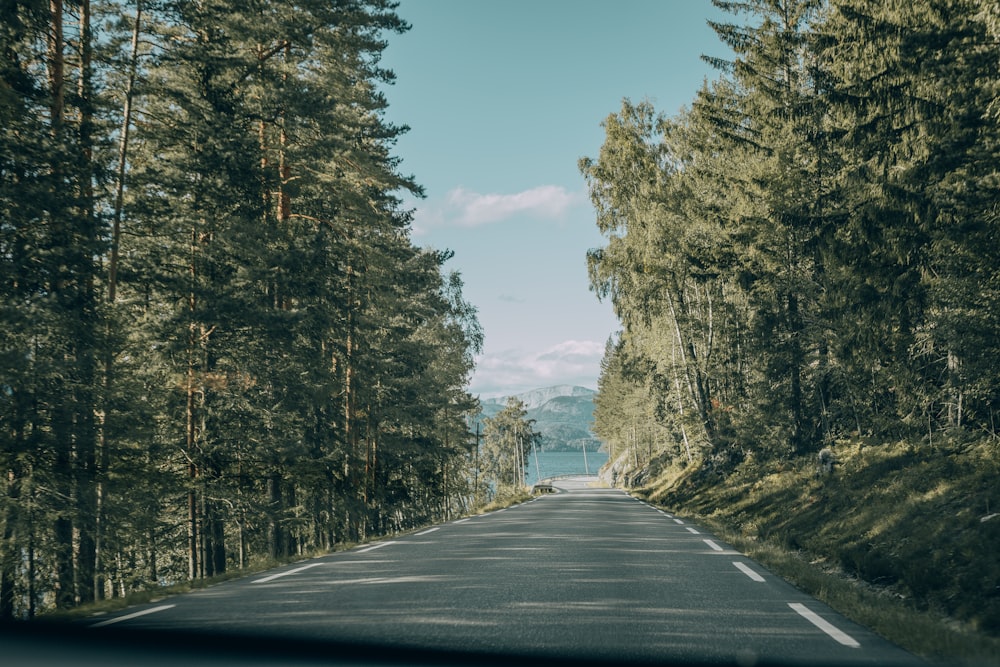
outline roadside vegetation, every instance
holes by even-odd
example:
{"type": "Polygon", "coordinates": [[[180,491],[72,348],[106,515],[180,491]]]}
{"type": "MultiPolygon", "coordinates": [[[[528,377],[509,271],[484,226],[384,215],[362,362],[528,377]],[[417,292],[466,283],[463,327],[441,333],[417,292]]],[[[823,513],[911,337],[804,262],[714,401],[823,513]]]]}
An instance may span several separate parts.
{"type": "Polygon", "coordinates": [[[712,24],[730,57],[705,56],[719,71],[683,111],[668,117],[649,103],[627,101],[604,121],[606,138],[598,156],[580,161],[605,244],[588,253],[591,286],[599,298],[610,300],[623,328],[606,343],[593,426],[611,456],[603,474],[610,484],[638,490],[672,510],[701,518],[805,587],[906,645],[927,655],[995,656],[1000,631],[1000,500],[996,485],[1000,464],[1000,267],[1000,116],[998,58],[1000,12],[991,0],[916,0],[881,4],[864,0],[715,0],[728,19],[712,24]],[[891,609],[922,615],[911,624],[894,621],[891,609]],[[913,627],[905,639],[893,625],[913,627]]]}
{"type": "Polygon", "coordinates": [[[698,466],[661,469],[634,492],[654,503],[705,523],[737,548],[846,615],[919,655],[949,661],[1000,664],[1000,562],[995,555],[1000,547],[1000,502],[993,442],[943,439],[935,448],[902,443],[875,445],[863,441],[843,442],[836,447],[838,463],[830,473],[822,474],[814,456],[761,463],[748,459],[725,474],[698,466]]]}

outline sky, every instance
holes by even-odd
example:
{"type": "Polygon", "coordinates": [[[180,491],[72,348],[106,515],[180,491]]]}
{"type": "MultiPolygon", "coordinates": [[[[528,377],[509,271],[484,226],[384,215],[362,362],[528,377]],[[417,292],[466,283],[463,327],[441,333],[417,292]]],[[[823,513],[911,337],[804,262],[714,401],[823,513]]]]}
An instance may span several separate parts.
{"type": "Polygon", "coordinates": [[[649,100],[657,110],[672,116],[690,103],[705,80],[718,75],[700,56],[729,54],[706,22],[726,18],[706,0],[401,0],[396,12],[413,27],[403,35],[390,35],[380,64],[396,73],[396,83],[384,90],[389,104],[385,120],[411,128],[398,141],[392,153],[402,159],[400,170],[425,188],[425,198],[405,201],[416,211],[411,235],[416,245],[455,251],[445,268],[461,273],[465,299],[476,306],[486,341],[470,383],[470,392],[485,399],[564,383],[596,389],[605,342],[620,327],[609,302],[602,303],[589,288],[586,250],[604,245],[578,164],[580,157],[597,157],[604,138],[601,121],[621,108],[622,99],[649,100]]]}

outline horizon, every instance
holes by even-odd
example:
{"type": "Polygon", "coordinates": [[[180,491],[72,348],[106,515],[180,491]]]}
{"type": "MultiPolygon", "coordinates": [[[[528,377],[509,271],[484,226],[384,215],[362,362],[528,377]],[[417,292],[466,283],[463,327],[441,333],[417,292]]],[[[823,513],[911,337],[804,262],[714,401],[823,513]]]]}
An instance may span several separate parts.
{"type": "Polygon", "coordinates": [[[497,394],[493,396],[476,395],[481,402],[519,396],[532,393],[543,391],[547,389],[554,389],[562,387],[569,387],[575,389],[583,389],[591,392],[595,394],[599,393],[597,389],[578,384],[562,383],[557,384],[509,393],[497,394]]]}

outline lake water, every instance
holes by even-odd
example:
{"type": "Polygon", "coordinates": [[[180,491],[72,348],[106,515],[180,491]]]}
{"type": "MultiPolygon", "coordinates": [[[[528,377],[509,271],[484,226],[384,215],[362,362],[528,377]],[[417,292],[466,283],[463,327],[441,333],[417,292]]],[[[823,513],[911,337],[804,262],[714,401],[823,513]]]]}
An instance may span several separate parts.
{"type": "MultiPolygon", "coordinates": [[[[541,479],[560,475],[575,474],[596,474],[600,468],[608,459],[608,453],[601,451],[586,451],[586,460],[582,450],[577,452],[545,452],[541,451],[537,452],[538,466],[541,479]]],[[[526,482],[529,486],[534,484],[540,477],[536,474],[536,463],[534,455],[529,451],[526,469],[526,482]]]]}

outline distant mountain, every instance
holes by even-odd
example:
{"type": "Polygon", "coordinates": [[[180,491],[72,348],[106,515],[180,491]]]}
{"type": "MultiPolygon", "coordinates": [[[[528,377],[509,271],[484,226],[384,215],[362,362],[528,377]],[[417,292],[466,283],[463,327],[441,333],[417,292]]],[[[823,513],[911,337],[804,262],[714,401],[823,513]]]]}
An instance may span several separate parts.
{"type": "MultiPolygon", "coordinates": [[[[527,418],[536,420],[534,429],[542,434],[541,448],[547,451],[579,451],[585,446],[588,451],[595,451],[601,445],[590,430],[593,420],[595,391],[584,387],[567,385],[559,385],[534,390],[515,395],[527,407],[527,418]]],[[[505,407],[508,396],[482,400],[482,417],[493,417],[505,407]]]]}
{"type": "MultiPolygon", "coordinates": [[[[551,400],[562,397],[584,397],[591,400],[596,393],[595,391],[581,386],[564,385],[555,386],[528,391],[514,396],[524,402],[527,409],[539,408],[551,400]]],[[[501,409],[506,402],[506,397],[483,400],[483,403],[497,403],[501,409]]]]}

